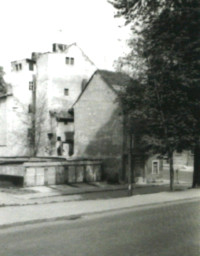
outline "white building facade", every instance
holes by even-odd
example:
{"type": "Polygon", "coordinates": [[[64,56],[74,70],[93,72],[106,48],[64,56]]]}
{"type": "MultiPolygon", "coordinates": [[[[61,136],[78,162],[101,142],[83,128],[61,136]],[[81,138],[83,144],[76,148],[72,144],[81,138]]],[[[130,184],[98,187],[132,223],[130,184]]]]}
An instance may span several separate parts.
{"type": "Polygon", "coordinates": [[[43,156],[48,155],[59,155],[70,156],[73,152],[73,134],[74,130],[73,123],[73,113],[68,111],[79,95],[87,82],[96,69],[94,64],[76,44],[67,45],[59,44],[53,44],[53,51],[45,53],[33,53],[31,59],[28,59],[12,62],[12,91],[0,97],[0,119],[1,123],[0,130],[0,156],[15,156],[30,155],[30,134],[32,127],[34,109],[36,110],[35,117],[35,128],[36,138],[35,142],[37,149],[37,155],[43,156]],[[36,92],[35,108],[33,103],[34,97],[34,87],[36,92]],[[59,145],[63,145],[60,153],[57,149],[59,145]]]}

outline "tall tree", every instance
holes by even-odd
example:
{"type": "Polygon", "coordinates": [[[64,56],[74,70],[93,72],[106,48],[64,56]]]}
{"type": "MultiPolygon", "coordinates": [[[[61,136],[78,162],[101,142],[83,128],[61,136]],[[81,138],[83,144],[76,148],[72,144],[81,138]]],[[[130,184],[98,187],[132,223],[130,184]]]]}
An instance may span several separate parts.
{"type": "MultiPolygon", "coordinates": [[[[197,0],[165,0],[161,1],[155,0],[117,0],[112,2],[113,6],[118,9],[118,15],[124,16],[128,23],[132,22],[133,37],[129,44],[132,48],[131,55],[133,59],[143,58],[145,67],[144,71],[139,77],[139,81],[144,87],[143,94],[140,105],[140,112],[137,106],[130,107],[129,110],[135,119],[135,112],[141,120],[145,120],[147,124],[146,128],[143,133],[143,140],[147,146],[157,152],[166,153],[168,156],[170,164],[170,186],[173,190],[173,154],[174,150],[191,149],[195,148],[195,158],[199,157],[200,115],[200,76],[199,72],[200,68],[200,2],[197,0]]],[[[195,162],[193,186],[200,185],[200,171],[196,159],[195,162]]],[[[123,95],[125,104],[130,104],[130,88],[127,88],[126,93],[123,95]]]]}

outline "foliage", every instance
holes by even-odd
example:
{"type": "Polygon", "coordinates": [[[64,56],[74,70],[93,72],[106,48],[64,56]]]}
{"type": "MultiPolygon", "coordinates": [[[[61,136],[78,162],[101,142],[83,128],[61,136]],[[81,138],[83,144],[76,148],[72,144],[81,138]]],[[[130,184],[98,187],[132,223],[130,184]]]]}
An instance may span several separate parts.
{"type": "Polygon", "coordinates": [[[6,93],[6,83],[4,79],[4,74],[5,74],[2,67],[0,67],[0,93],[6,93]]]}
{"type": "MultiPolygon", "coordinates": [[[[126,0],[116,0],[111,3],[118,9],[118,16],[122,16],[126,18],[127,23],[132,23],[133,38],[130,40],[131,52],[127,59],[130,60],[130,56],[136,61],[142,59],[145,66],[138,77],[138,83],[141,88],[128,88],[122,97],[127,109],[129,109],[129,117],[134,120],[136,116],[145,123],[146,121],[146,127],[142,131],[143,141],[147,147],[152,149],[156,152],[167,153],[170,158],[175,150],[190,149],[199,141],[200,129],[200,77],[199,73],[200,67],[200,4],[198,0],[126,0]],[[141,90],[142,96],[137,99],[136,93],[141,90]],[[131,103],[136,100],[135,104],[131,103]]],[[[173,161],[172,163],[171,170],[173,175],[173,161]]]]}
{"type": "Polygon", "coordinates": [[[14,99],[16,108],[15,112],[19,123],[16,126],[16,130],[14,131],[12,140],[25,149],[27,154],[30,156],[36,156],[39,152],[42,142],[42,137],[44,137],[47,133],[45,123],[48,112],[47,113],[46,99],[45,95],[41,94],[37,96],[37,105],[35,113],[32,111],[34,111],[32,105],[29,106],[31,106],[30,111],[28,108],[26,103],[22,103],[20,100],[15,97],[14,99]],[[34,127],[33,124],[33,118],[34,120],[34,127]],[[20,125],[20,131],[18,128],[20,125]]]}

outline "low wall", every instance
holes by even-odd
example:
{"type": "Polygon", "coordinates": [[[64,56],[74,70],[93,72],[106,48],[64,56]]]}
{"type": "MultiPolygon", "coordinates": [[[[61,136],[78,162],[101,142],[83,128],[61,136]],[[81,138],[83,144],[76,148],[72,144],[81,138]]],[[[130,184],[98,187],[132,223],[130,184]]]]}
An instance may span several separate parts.
{"type": "Polygon", "coordinates": [[[24,168],[22,164],[10,163],[11,164],[6,164],[0,165],[0,175],[4,175],[13,176],[23,177],[24,175],[24,168]]]}
{"type": "Polygon", "coordinates": [[[102,177],[102,163],[100,160],[92,161],[88,160],[84,161],[79,160],[79,161],[46,162],[26,162],[19,164],[6,164],[0,165],[0,175],[19,176],[24,178],[24,183],[23,181],[24,186],[38,186],[59,184],[89,182],[101,181],[102,177]]]}
{"type": "Polygon", "coordinates": [[[102,176],[101,172],[101,168],[102,164],[101,161],[71,161],[67,162],[57,162],[35,163],[23,163],[24,169],[24,186],[39,186],[46,185],[61,184],[72,183],[91,182],[100,181],[102,176]]]}

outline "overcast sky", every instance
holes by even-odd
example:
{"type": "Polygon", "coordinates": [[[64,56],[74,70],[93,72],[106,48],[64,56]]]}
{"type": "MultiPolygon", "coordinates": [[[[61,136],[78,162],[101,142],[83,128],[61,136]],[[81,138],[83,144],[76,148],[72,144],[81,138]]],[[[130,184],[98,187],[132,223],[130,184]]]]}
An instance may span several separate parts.
{"type": "Polygon", "coordinates": [[[43,52],[50,51],[52,43],[67,43],[77,42],[78,44],[96,65],[100,68],[112,69],[113,60],[122,55],[124,50],[126,50],[125,42],[128,37],[128,28],[120,28],[124,21],[114,18],[114,8],[105,0],[1,0],[1,7],[0,24],[1,28],[0,55],[0,65],[2,65],[7,69],[10,62],[19,59],[28,58],[31,56],[31,52],[36,51],[43,52]]]}

